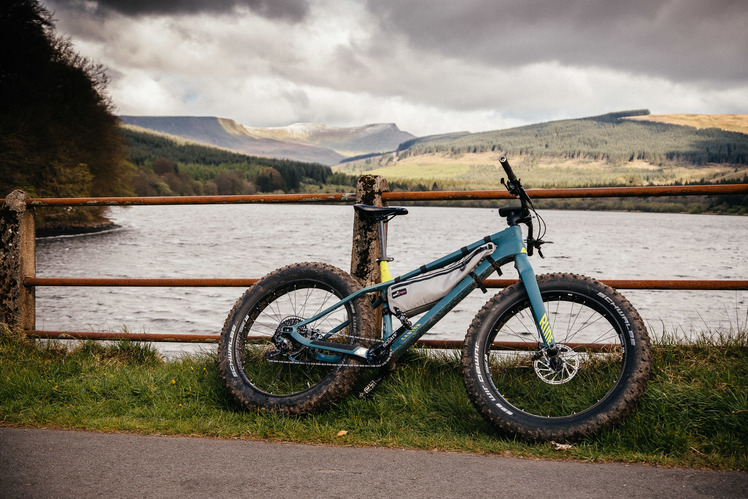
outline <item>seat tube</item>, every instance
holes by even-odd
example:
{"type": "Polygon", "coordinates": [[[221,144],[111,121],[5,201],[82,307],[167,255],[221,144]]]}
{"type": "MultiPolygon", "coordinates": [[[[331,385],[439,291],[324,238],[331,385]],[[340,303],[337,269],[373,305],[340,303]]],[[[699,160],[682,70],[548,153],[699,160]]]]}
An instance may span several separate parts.
{"type": "Polygon", "coordinates": [[[515,256],[515,266],[518,272],[529,297],[536,325],[541,336],[545,347],[551,348],[555,346],[555,342],[542,298],[534,271],[530,263],[528,255],[524,251],[515,256]]]}
{"type": "Polygon", "coordinates": [[[379,241],[380,255],[377,261],[378,261],[380,269],[381,282],[392,280],[389,268],[389,263],[392,259],[387,256],[387,234],[384,220],[378,220],[378,227],[379,241]]]}
{"type": "Polygon", "coordinates": [[[380,271],[381,281],[379,282],[386,282],[392,280],[393,280],[389,268],[388,261],[383,260],[379,262],[380,266],[380,271]]]}

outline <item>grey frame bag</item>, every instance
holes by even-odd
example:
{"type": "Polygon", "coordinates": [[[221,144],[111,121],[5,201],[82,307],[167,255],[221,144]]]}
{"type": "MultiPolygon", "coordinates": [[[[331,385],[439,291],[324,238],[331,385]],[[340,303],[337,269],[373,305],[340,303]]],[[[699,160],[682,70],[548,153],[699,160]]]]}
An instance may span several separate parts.
{"type": "Polygon", "coordinates": [[[390,310],[411,317],[427,310],[452,290],[463,278],[471,273],[485,257],[494,252],[496,246],[492,243],[488,243],[477,248],[458,261],[446,266],[397,283],[389,287],[387,291],[388,302],[390,310]]]}

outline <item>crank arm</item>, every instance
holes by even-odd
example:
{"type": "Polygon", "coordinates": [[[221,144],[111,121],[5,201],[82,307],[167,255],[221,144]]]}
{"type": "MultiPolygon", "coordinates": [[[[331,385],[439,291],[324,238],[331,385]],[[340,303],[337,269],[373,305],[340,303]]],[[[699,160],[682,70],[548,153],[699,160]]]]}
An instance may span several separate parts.
{"type": "Polygon", "coordinates": [[[321,341],[317,340],[308,340],[310,348],[315,348],[340,353],[352,355],[366,359],[369,349],[361,346],[321,341]]]}

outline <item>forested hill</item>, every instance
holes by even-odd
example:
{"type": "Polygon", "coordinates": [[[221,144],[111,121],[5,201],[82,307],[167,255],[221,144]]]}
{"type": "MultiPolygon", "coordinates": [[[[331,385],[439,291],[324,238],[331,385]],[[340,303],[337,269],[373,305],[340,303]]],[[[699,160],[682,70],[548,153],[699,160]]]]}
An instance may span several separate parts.
{"type": "Polygon", "coordinates": [[[232,120],[209,117],[195,117],[177,116],[155,117],[119,116],[123,123],[179,137],[206,145],[221,147],[249,155],[276,158],[284,158],[313,163],[334,164],[341,160],[344,156],[332,150],[309,144],[294,143],[265,137],[256,137],[249,135],[246,129],[232,120]]]}
{"type": "Polygon", "coordinates": [[[220,148],[200,144],[164,134],[125,125],[121,129],[129,149],[129,159],[137,168],[133,181],[133,190],[139,196],[168,195],[252,194],[259,192],[290,192],[307,190],[312,186],[320,187],[325,184],[336,183],[351,184],[354,180],[343,174],[333,174],[329,166],[313,163],[251,156],[220,148]]]}
{"type": "Polygon", "coordinates": [[[398,155],[399,159],[420,155],[438,153],[460,154],[500,151],[510,156],[527,156],[572,159],[581,158],[615,162],[640,160],[657,165],[676,163],[683,165],[703,165],[710,163],[748,164],[748,134],[728,131],[716,128],[698,129],[694,127],[646,121],[633,121],[627,117],[649,115],[649,110],[638,110],[578,119],[554,121],[502,130],[478,133],[456,133],[412,139],[400,145],[398,155]]]}
{"type": "Polygon", "coordinates": [[[252,156],[225,148],[207,145],[165,133],[159,133],[139,127],[125,124],[121,129],[129,148],[129,159],[137,165],[144,165],[151,161],[164,158],[176,163],[194,163],[208,165],[218,165],[224,163],[237,163],[250,161],[267,166],[272,166],[285,163],[301,163],[262,157],[252,156]]]}

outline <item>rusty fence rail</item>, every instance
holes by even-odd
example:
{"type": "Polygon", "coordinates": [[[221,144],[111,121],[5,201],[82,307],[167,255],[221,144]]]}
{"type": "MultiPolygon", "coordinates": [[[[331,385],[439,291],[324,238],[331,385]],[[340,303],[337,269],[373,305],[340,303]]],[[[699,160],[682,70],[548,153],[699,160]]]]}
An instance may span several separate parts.
{"type": "MultiPolygon", "coordinates": [[[[3,200],[2,228],[3,232],[3,293],[8,297],[3,299],[3,321],[18,323],[27,334],[40,338],[121,339],[144,341],[213,342],[219,338],[217,334],[188,334],[76,331],[48,331],[35,329],[34,289],[39,286],[87,286],[110,287],[126,286],[147,287],[248,287],[257,282],[254,278],[153,279],[64,278],[60,277],[45,278],[35,277],[34,251],[35,253],[33,212],[37,207],[54,206],[110,206],[267,203],[345,203],[360,202],[381,205],[391,201],[429,201],[511,199],[510,195],[504,190],[469,191],[390,192],[384,178],[366,176],[360,178],[357,193],[221,196],[56,198],[29,198],[18,190],[3,200]]],[[[529,189],[528,194],[533,198],[576,198],[723,195],[748,195],[748,184],[727,184],[721,185],[626,187],[608,188],[529,189]]],[[[617,289],[695,290],[748,290],[748,280],[600,280],[617,289]]],[[[378,242],[375,232],[364,238],[355,237],[356,231],[369,230],[356,217],[355,221],[352,253],[352,274],[370,283],[375,279],[378,242]],[[360,239],[366,239],[365,248],[361,244],[360,239]]],[[[420,344],[437,348],[453,348],[461,345],[460,341],[422,340],[420,344]]],[[[501,288],[513,284],[517,279],[488,279],[485,283],[487,287],[501,288]]]]}
{"type": "MultiPolygon", "coordinates": [[[[357,193],[331,193],[325,194],[231,195],[201,196],[108,197],[74,198],[29,198],[24,201],[29,207],[58,206],[111,206],[156,205],[215,204],[279,203],[304,203],[308,202],[335,203],[357,202],[357,193]]],[[[716,185],[663,186],[585,188],[541,189],[527,189],[528,194],[532,199],[565,198],[638,197],[716,195],[748,195],[748,184],[724,184],[716,185]]],[[[382,191],[381,198],[384,202],[393,201],[432,201],[512,199],[513,197],[505,190],[482,190],[478,191],[382,191]]]]}

